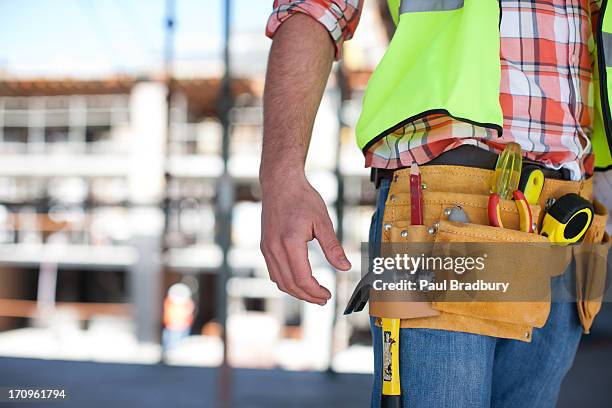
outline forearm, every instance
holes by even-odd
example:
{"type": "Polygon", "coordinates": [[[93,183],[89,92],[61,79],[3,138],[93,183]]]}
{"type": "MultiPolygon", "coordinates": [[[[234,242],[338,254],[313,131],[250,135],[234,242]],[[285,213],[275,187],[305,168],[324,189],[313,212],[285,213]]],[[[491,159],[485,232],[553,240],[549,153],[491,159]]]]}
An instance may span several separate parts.
{"type": "Polygon", "coordinates": [[[351,266],[337,238],[324,201],[305,178],[304,167],[315,117],[319,107],[335,54],[335,46],[326,28],[309,16],[297,14],[285,20],[275,33],[269,59],[264,96],[264,134],[260,178],[262,190],[262,224],[261,247],[271,279],[282,291],[309,302],[324,305],[331,296],[329,290],[320,285],[312,275],[312,270],[308,258],[307,242],[317,239],[328,261],[337,269],[348,270],[351,266]]]}
{"type": "Polygon", "coordinates": [[[264,113],[263,146],[260,174],[261,184],[265,191],[267,180],[279,179],[275,176],[291,174],[302,177],[315,117],[321,100],[334,58],[334,46],[326,29],[313,19],[304,15],[295,15],[285,22],[279,29],[274,38],[269,58],[263,102],[264,113]]]}

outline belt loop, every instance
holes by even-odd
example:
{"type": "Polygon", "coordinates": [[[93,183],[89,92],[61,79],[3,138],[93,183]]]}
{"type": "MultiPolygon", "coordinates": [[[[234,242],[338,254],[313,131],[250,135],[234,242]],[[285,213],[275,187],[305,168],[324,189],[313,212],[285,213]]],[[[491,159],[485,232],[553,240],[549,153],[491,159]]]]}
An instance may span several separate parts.
{"type": "Polygon", "coordinates": [[[385,176],[385,169],[373,168],[371,169],[370,178],[371,182],[373,182],[375,189],[379,189],[381,182],[381,181],[385,176]]]}
{"type": "Polygon", "coordinates": [[[377,168],[372,167],[370,173],[370,180],[374,185],[375,189],[378,189],[380,184],[380,180],[378,177],[378,173],[377,168]]]}
{"type": "MultiPolygon", "coordinates": [[[[571,180],[571,174],[570,170],[564,167],[564,168],[559,169],[561,170],[561,173],[562,179],[567,181],[571,180]]],[[[581,185],[582,187],[582,182],[581,185]]]]}

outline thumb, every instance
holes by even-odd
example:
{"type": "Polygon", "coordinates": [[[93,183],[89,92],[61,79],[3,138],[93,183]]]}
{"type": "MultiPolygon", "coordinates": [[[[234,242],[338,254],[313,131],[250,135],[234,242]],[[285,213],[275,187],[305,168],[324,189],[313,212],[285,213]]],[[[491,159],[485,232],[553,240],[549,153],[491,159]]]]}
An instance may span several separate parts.
{"type": "Polygon", "coordinates": [[[327,219],[326,222],[320,223],[318,229],[315,225],[315,236],[319,243],[323,251],[326,258],[331,265],[337,269],[345,271],[349,270],[351,268],[351,264],[347,258],[345,253],[336,236],[332,225],[331,220],[327,219]]]}

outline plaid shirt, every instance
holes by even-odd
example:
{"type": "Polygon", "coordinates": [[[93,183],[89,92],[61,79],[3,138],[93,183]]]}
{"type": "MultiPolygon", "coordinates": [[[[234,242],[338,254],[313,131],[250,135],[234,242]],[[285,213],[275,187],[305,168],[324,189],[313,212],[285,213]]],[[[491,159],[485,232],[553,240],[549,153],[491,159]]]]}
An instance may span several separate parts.
{"type": "MultiPolygon", "coordinates": [[[[502,138],[498,137],[496,131],[472,125],[441,115],[432,115],[412,123],[381,139],[366,151],[366,167],[393,168],[408,166],[415,160],[419,163],[425,163],[443,153],[461,145],[473,145],[498,153],[506,143],[513,141],[521,145],[526,157],[556,169],[564,167],[570,170],[573,179],[579,179],[586,173],[593,172],[593,159],[589,137],[592,130],[594,103],[592,76],[593,55],[595,48],[592,26],[597,19],[601,0],[501,0],[502,18],[500,29],[500,53],[501,69],[500,102],[504,118],[502,138]]],[[[267,28],[267,35],[271,37],[282,22],[295,13],[305,13],[316,19],[328,29],[336,45],[336,55],[339,56],[342,42],[351,38],[357,25],[362,1],[356,0],[337,1],[319,0],[276,0],[267,28]]]]}
{"type": "Polygon", "coordinates": [[[335,45],[336,51],[336,59],[340,58],[343,42],[352,38],[359,21],[363,0],[274,0],[274,9],[268,21],[266,29],[266,35],[271,38],[282,23],[291,16],[297,13],[303,13],[314,18],[328,30],[335,45]]]}

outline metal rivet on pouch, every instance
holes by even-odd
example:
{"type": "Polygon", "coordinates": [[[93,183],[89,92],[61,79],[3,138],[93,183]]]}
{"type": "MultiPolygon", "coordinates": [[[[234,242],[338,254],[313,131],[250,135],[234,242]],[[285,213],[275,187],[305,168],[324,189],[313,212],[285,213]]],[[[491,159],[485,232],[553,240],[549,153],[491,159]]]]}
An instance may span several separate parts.
{"type": "Polygon", "coordinates": [[[439,228],[440,224],[439,220],[438,222],[437,220],[433,225],[433,227],[436,231],[439,228]]]}
{"type": "Polygon", "coordinates": [[[532,230],[535,232],[537,229],[537,225],[534,221],[534,223],[532,223],[532,230]]]}
{"type": "Polygon", "coordinates": [[[421,187],[423,190],[427,189],[427,184],[423,183],[422,182],[421,187]]]}
{"type": "Polygon", "coordinates": [[[402,236],[400,237],[406,238],[408,235],[408,231],[406,230],[402,230],[400,235],[402,236]]]}
{"type": "Polygon", "coordinates": [[[395,195],[392,194],[390,197],[391,202],[395,202],[396,198],[395,195]]]}
{"type": "Polygon", "coordinates": [[[435,234],[437,230],[433,227],[429,227],[427,231],[429,233],[427,234],[433,235],[435,234]]]}
{"type": "Polygon", "coordinates": [[[399,181],[399,176],[398,175],[394,175],[394,181],[397,182],[399,181]]]}
{"type": "Polygon", "coordinates": [[[389,230],[393,227],[392,226],[390,223],[386,223],[385,225],[384,223],[384,229],[388,231],[389,230]]]}
{"type": "Polygon", "coordinates": [[[452,209],[453,208],[448,208],[444,209],[444,215],[448,217],[449,216],[451,215],[452,209]]]}
{"type": "Polygon", "coordinates": [[[525,338],[529,338],[530,337],[530,333],[528,332],[525,333],[525,338]]]}

